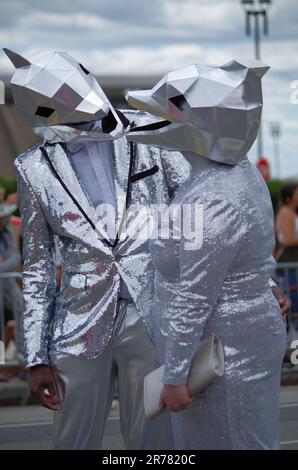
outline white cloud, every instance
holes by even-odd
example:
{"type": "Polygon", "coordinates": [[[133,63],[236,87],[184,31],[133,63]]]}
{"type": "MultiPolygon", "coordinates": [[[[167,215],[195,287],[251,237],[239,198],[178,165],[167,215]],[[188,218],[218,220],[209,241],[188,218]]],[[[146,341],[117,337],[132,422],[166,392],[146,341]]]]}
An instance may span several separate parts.
{"type": "Polygon", "coordinates": [[[220,0],[220,8],[218,2],[202,1],[193,0],[179,1],[166,0],[163,4],[164,12],[164,19],[165,25],[169,27],[180,28],[184,30],[195,30],[198,38],[201,37],[208,38],[225,34],[230,34],[242,24],[243,19],[240,4],[225,0],[220,0]]]}
{"type": "Polygon", "coordinates": [[[20,20],[19,27],[27,29],[27,28],[44,29],[49,29],[54,31],[60,28],[72,28],[73,30],[80,29],[91,29],[99,32],[101,28],[107,28],[114,24],[114,23],[98,16],[85,13],[60,14],[44,12],[33,12],[32,14],[24,17],[20,20]]]}

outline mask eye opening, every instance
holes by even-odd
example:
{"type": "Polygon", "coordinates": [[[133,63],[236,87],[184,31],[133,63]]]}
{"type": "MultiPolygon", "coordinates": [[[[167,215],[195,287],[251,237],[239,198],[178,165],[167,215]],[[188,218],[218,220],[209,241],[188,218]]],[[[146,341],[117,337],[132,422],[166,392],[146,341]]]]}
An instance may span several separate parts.
{"type": "Polygon", "coordinates": [[[35,114],[35,115],[47,118],[52,115],[55,111],[54,109],[47,107],[45,107],[39,106],[36,111],[35,114]]]}
{"type": "Polygon", "coordinates": [[[79,64],[80,68],[83,70],[86,75],[89,75],[91,73],[81,64],[79,64]]]}
{"type": "Polygon", "coordinates": [[[176,107],[182,111],[185,110],[185,109],[187,105],[187,101],[184,95],[178,95],[169,99],[176,107]]]}

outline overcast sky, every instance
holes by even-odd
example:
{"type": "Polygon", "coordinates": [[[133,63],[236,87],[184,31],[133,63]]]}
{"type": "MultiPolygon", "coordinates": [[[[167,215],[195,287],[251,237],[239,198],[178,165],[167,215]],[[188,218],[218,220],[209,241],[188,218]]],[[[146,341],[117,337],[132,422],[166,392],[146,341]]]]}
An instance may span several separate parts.
{"type": "MultiPolygon", "coordinates": [[[[98,75],[108,74],[161,74],[177,67],[195,62],[221,64],[233,58],[251,58],[254,54],[253,39],[246,36],[244,30],[244,15],[239,0],[55,0],[0,0],[0,44],[26,55],[39,50],[65,50],[86,65],[90,70],[98,75]]],[[[270,35],[262,40],[262,60],[272,67],[263,80],[264,90],[264,153],[271,161],[273,148],[270,132],[270,122],[279,121],[282,127],[281,150],[281,172],[283,177],[298,175],[298,106],[290,103],[291,83],[298,78],[298,0],[273,0],[270,16],[270,35]]],[[[12,72],[13,68],[5,55],[0,53],[0,75],[12,72]]],[[[253,161],[257,152],[253,148],[250,155],[253,161]]]]}

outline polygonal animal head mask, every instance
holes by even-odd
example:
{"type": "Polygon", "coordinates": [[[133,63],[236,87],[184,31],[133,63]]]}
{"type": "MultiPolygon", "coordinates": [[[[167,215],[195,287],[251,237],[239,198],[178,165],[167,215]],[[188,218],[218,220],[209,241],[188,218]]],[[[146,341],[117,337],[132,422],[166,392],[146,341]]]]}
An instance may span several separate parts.
{"type": "Polygon", "coordinates": [[[94,76],[79,63],[65,52],[39,52],[27,59],[7,49],[3,49],[16,68],[11,81],[11,86],[15,105],[29,126],[40,136],[51,142],[68,142],[76,139],[85,140],[112,139],[120,137],[124,132],[124,127],[121,120],[101,88],[94,76]],[[94,132],[86,130],[86,126],[81,126],[80,124],[104,119],[108,122],[107,130],[100,132],[94,132]]]}
{"type": "Polygon", "coordinates": [[[137,109],[146,111],[163,119],[152,118],[152,123],[144,126],[135,127],[128,133],[127,138],[132,141],[174,150],[192,152],[215,161],[232,165],[237,163],[243,159],[255,141],[259,129],[262,106],[262,94],[261,79],[269,68],[259,61],[253,60],[233,60],[221,66],[202,65],[194,64],[166,74],[151,90],[127,92],[126,97],[128,104],[137,109]]]}

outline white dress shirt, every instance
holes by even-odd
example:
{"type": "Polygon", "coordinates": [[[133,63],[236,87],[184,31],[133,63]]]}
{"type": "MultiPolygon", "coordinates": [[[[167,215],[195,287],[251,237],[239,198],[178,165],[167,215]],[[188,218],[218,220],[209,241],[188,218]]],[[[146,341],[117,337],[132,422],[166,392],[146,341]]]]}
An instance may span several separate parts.
{"type": "MultiPolygon", "coordinates": [[[[107,223],[105,227],[109,236],[110,241],[114,241],[116,234],[117,203],[114,179],[113,145],[111,140],[105,140],[101,141],[92,141],[77,145],[70,149],[70,155],[72,164],[77,175],[82,185],[86,191],[92,203],[96,208],[102,204],[108,204],[114,208],[114,211],[108,211],[107,223]]],[[[126,299],[131,298],[127,288],[123,280],[121,280],[121,288],[119,297],[126,299]]]]}

